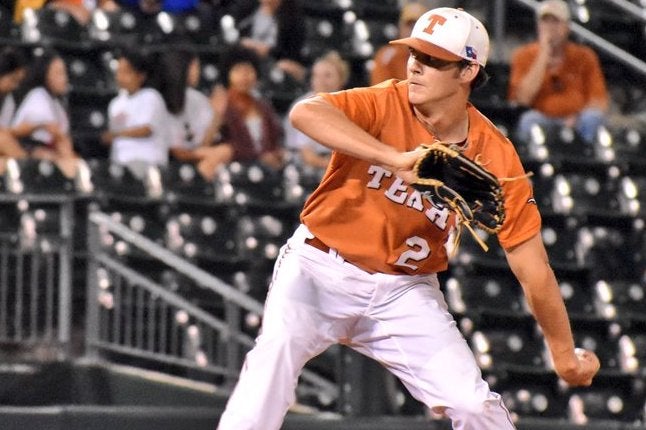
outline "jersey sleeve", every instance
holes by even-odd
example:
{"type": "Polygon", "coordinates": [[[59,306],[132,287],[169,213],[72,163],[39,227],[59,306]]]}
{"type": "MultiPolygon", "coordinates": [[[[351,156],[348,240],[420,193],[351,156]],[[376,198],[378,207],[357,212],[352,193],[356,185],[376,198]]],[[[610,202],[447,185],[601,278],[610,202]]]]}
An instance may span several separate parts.
{"type": "Polygon", "coordinates": [[[502,178],[503,195],[504,193],[505,219],[502,229],[498,234],[498,240],[503,248],[510,248],[527,240],[539,233],[541,228],[541,218],[534,195],[531,181],[524,169],[518,156],[514,152],[507,155],[507,164],[509,167],[506,178],[502,178]]]}
{"type": "Polygon", "coordinates": [[[348,118],[357,125],[375,137],[383,127],[383,116],[378,112],[387,112],[383,108],[380,110],[379,105],[384,103],[384,100],[378,100],[379,88],[387,84],[392,81],[387,81],[376,87],[358,88],[332,93],[320,93],[322,97],[336,107],[343,111],[348,118]]]}

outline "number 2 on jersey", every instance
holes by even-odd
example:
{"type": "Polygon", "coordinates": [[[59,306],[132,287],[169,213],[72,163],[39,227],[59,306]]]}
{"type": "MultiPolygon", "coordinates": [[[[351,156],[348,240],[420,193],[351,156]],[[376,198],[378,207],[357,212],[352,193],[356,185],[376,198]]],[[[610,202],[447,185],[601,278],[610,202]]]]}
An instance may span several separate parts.
{"type": "Polygon", "coordinates": [[[405,241],[406,245],[411,248],[402,253],[395,264],[409,268],[413,270],[417,270],[418,266],[414,264],[409,263],[409,261],[418,262],[428,257],[431,250],[426,240],[418,236],[412,236],[405,241]]]}

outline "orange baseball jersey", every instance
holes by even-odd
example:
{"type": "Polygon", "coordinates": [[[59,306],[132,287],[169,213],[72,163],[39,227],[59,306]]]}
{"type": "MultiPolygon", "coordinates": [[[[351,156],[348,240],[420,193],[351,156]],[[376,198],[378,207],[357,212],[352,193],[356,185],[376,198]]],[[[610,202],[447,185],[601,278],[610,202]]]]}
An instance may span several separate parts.
{"type": "MultiPolygon", "coordinates": [[[[422,195],[385,168],[335,151],[321,183],[306,202],[300,219],[314,235],[348,261],[369,272],[421,274],[443,271],[447,268],[448,260],[445,244],[455,220],[447,208],[434,206],[422,195]]],[[[408,101],[406,81],[388,80],[378,86],[354,89],[323,95],[325,99],[343,111],[346,116],[377,139],[402,151],[412,150],[422,143],[437,141],[417,120],[408,101]]],[[[502,135],[489,120],[468,104],[469,130],[465,155],[472,159],[476,157],[496,176],[502,178],[523,176],[525,172],[511,142],[502,135]]],[[[504,183],[506,218],[498,239],[503,247],[510,247],[525,241],[540,231],[540,216],[533,197],[531,185],[527,177],[504,183]]]]}
{"type": "MultiPolygon", "coordinates": [[[[565,117],[578,113],[592,101],[608,104],[608,97],[605,81],[597,55],[592,49],[584,45],[568,42],[565,49],[565,58],[563,63],[556,71],[547,73],[539,90],[531,105],[532,108],[554,117],[565,117]]],[[[516,97],[516,89],[530,68],[538,54],[539,47],[538,43],[534,42],[519,48],[512,57],[510,72],[509,93],[509,100],[514,101],[516,97]]]]}

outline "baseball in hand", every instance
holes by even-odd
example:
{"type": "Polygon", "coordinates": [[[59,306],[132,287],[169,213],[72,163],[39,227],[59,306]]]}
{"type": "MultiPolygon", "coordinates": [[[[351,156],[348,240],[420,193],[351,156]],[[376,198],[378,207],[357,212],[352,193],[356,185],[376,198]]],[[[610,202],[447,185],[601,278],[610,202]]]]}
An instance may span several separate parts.
{"type": "Polygon", "coordinates": [[[596,361],[598,362],[598,358],[597,358],[595,353],[582,348],[575,348],[575,354],[581,363],[581,361],[593,362],[596,361]]]}
{"type": "Polygon", "coordinates": [[[600,363],[599,359],[594,352],[586,350],[582,348],[575,348],[575,353],[582,367],[583,374],[586,374],[589,379],[582,385],[589,385],[592,381],[592,379],[600,369],[600,363]]]}

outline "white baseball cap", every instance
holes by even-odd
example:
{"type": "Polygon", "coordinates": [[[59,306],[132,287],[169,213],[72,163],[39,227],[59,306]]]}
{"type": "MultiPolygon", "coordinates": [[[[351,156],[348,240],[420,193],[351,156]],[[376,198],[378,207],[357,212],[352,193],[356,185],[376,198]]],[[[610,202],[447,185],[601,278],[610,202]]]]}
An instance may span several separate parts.
{"type": "Polygon", "coordinates": [[[537,14],[539,19],[545,16],[550,15],[555,17],[561,21],[568,22],[571,18],[568,4],[562,0],[545,0],[538,5],[537,14]]]}
{"type": "Polygon", "coordinates": [[[479,63],[484,68],[489,52],[489,36],[483,24],[473,16],[461,9],[443,7],[430,10],[423,14],[417,21],[409,37],[390,41],[391,44],[405,45],[418,51],[436,58],[449,61],[459,61],[463,59],[479,63]]]}

